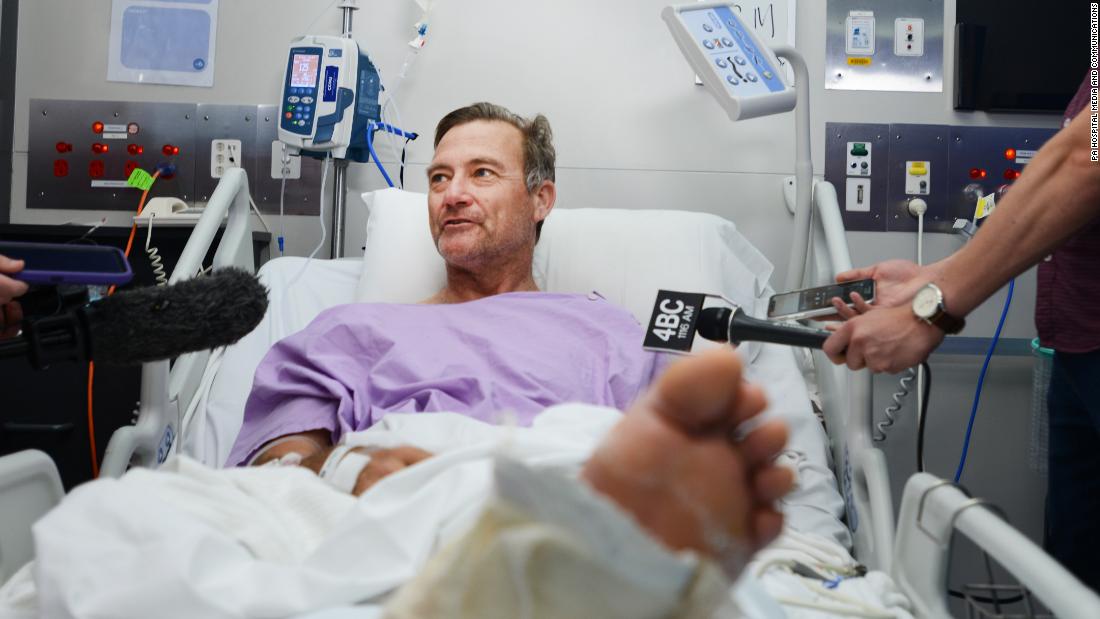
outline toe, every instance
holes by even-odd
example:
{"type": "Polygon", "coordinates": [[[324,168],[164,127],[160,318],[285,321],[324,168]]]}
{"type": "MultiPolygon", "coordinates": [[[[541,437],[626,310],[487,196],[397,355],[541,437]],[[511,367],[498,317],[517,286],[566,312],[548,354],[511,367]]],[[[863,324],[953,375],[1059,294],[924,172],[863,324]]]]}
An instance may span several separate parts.
{"type": "Polygon", "coordinates": [[[769,463],[777,456],[786,444],[788,432],[785,424],[777,420],[770,420],[761,424],[738,442],[747,464],[751,468],[756,468],[769,463]]]}
{"type": "Polygon", "coordinates": [[[757,502],[764,504],[771,504],[785,496],[793,488],[794,476],[790,469],[782,466],[770,466],[760,470],[753,476],[752,485],[757,502]]]}
{"type": "Polygon", "coordinates": [[[667,420],[686,431],[699,432],[730,423],[730,415],[736,403],[742,388],[741,374],[742,368],[740,357],[730,348],[722,347],[680,361],[672,365],[654,384],[649,396],[654,407],[667,420]]]}
{"type": "Polygon", "coordinates": [[[783,517],[781,513],[773,509],[767,508],[756,511],[754,515],[755,538],[754,541],[758,549],[770,543],[778,537],[782,531],[783,525],[783,517]]]}

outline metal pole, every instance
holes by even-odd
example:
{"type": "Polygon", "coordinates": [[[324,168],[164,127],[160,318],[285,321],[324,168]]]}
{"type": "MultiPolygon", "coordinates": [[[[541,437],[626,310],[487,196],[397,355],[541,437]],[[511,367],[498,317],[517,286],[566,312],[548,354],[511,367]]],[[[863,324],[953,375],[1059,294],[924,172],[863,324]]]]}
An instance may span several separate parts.
{"type": "Polygon", "coordinates": [[[335,259],[344,257],[344,244],[346,213],[347,177],[348,160],[344,159],[333,159],[334,168],[333,203],[332,219],[331,258],[335,259]]]}
{"type": "Polygon", "coordinates": [[[350,2],[346,1],[341,4],[341,8],[343,12],[343,29],[342,36],[348,38],[352,37],[352,27],[354,11],[358,10],[355,2],[350,2]]]}
{"type": "MultiPolygon", "coordinates": [[[[331,258],[335,259],[344,257],[344,243],[346,216],[347,177],[348,160],[344,159],[337,159],[333,161],[334,169],[333,202],[332,219],[331,258]]],[[[359,10],[354,0],[346,0],[340,4],[343,12],[343,29],[342,36],[348,38],[352,36],[353,19],[354,11],[359,10]]]]}

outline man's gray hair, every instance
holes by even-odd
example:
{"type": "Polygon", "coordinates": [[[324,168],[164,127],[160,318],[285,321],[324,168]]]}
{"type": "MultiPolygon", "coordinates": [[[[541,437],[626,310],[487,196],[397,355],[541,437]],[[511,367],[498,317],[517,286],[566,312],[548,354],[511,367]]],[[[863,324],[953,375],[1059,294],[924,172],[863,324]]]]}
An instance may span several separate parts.
{"type": "MultiPolygon", "coordinates": [[[[524,118],[499,105],[487,102],[479,102],[455,110],[444,116],[439,122],[436,128],[434,146],[437,147],[443,136],[454,127],[476,121],[503,121],[513,126],[521,132],[524,163],[525,183],[528,193],[533,193],[546,181],[554,182],[556,153],[553,145],[551,128],[548,119],[540,113],[531,119],[524,118]]],[[[536,225],[537,238],[541,231],[542,221],[536,225]]]]}

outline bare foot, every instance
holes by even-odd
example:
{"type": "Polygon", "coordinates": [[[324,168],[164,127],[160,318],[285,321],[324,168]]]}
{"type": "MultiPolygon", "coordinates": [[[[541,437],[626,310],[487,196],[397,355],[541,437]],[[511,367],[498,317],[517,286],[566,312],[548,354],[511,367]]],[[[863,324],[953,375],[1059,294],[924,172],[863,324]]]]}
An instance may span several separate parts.
{"type": "Polygon", "coordinates": [[[672,550],[694,550],[717,560],[731,578],[736,577],[754,552],[774,539],[782,528],[782,517],[773,504],[793,487],[791,472],[772,463],[787,441],[786,427],[776,420],[756,425],[746,436],[740,437],[746,422],[757,416],[766,406],[762,389],[742,381],[740,356],[726,347],[677,362],[634,404],[585,465],[581,478],[632,514],[643,527],[672,550]]]}

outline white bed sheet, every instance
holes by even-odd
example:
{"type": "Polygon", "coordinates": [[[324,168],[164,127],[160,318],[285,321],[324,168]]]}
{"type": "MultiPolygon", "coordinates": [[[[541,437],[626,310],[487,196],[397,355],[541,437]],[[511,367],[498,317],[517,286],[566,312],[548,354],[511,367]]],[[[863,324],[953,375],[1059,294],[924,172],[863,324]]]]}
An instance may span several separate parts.
{"type": "MultiPolygon", "coordinates": [[[[136,468],[119,480],[101,480],[78,488],[34,527],[37,561],[34,571],[17,574],[0,592],[0,615],[21,605],[25,616],[74,617],[283,617],[340,605],[363,604],[355,612],[367,612],[416,573],[436,550],[468,529],[491,494],[493,456],[503,452],[533,467],[572,473],[620,415],[611,409],[575,404],[549,408],[529,429],[492,426],[457,414],[392,414],[369,430],[349,435],[349,443],[383,446],[412,444],[437,453],[436,457],[386,478],[359,499],[336,492],[304,470],[264,468],[216,470],[184,458],[171,459],[160,472],[136,468]]],[[[842,547],[820,536],[821,543],[835,545],[837,557],[847,553],[842,547]]]]}

